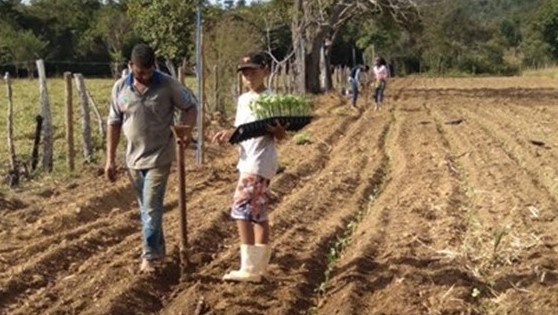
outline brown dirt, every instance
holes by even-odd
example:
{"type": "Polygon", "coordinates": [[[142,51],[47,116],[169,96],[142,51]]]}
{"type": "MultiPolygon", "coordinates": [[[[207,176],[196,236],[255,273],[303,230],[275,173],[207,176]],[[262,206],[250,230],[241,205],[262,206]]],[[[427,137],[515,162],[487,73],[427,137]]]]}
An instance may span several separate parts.
{"type": "Polygon", "coordinates": [[[273,230],[273,255],[269,275],[262,284],[222,283],[222,274],[238,265],[238,237],[227,210],[237,177],[235,148],[208,147],[206,167],[188,166],[187,184],[190,256],[189,277],[181,280],[177,248],[179,231],[176,171],[171,177],[166,201],[165,230],[171,254],[158,272],[152,275],[139,275],[140,227],[137,206],[125,176],[114,185],[93,174],[68,182],[50,184],[34,194],[0,195],[0,314],[194,314],[199,303],[204,314],[558,314],[558,257],[556,251],[558,236],[558,133],[554,132],[558,114],[558,94],[555,80],[510,78],[454,79],[407,78],[394,80],[389,86],[387,107],[377,113],[364,104],[361,112],[346,109],[346,102],[331,94],[317,99],[316,120],[307,128],[313,142],[297,147],[291,139],[280,145],[280,161],[284,169],[272,182],[273,196],[271,219],[273,230]]]}

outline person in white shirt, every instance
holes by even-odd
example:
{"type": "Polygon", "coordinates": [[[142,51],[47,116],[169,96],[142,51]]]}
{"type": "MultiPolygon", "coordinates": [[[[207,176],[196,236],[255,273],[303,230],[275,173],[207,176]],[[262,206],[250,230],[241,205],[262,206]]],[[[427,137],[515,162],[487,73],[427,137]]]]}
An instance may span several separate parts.
{"type": "Polygon", "coordinates": [[[373,68],[374,78],[373,82],[374,90],[375,110],[379,110],[383,102],[383,97],[386,86],[386,83],[389,76],[389,73],[385,59],[382,57],[377,57],[375,60],[375,64],[373,68]]]}
{"type": "MultiPolygon", "coordinates": [[[[236,220],[241,243],[240,247],[241,261],[240,269],[228,272],[222,279],[230,281],[241,281],[260,282],[268,266],[271,254],[270,242],[270,229],[267,212],[268,208],[268,189],[271,179],[276,173],[278,166],[278,158],[275,143],[285,137],[286,131],[285,126],[277,125],[268,127],[269,134],[264,136],[243,141],[239,144],[240,157],[237,165],[240,175],[239,181],[233,199],[233,204],[231,208],[231,217],[236,220]]],[[[235,126],[255,121],[256,117],[250,108],[250,104],[259,97],[271,93],[265,85],[265,79],[269,73],[270,66],[268,56],[264,53],[249,53],[243,57],[242,61],[236,69],[241,72],[244,85],[250,90],[238,98],[235,126]]],[[[219,131],[213,138],[213,142],[223,143],[229,140],[234,130],[219,131]]]]}

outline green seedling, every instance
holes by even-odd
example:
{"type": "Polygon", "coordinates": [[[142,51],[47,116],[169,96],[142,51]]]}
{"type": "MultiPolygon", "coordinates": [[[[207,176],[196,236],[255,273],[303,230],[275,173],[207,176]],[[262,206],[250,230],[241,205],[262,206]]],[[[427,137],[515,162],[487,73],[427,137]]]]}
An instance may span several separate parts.
{"type": "Polygon", "coordinates": [[[302,132],[297,134],[293,137],[295,144],[300,145],[307,144],[311,143],[311,137],[310,133],[306,132],[302,132]]]}
{"type": "Polygon", "coordinates": [[[308,116],[310,113],[310,107],[307,100],[301,96],[287,94],[285,95],[262,95],[250,104],[250,109],[259,120],[273,117],[288,116],[308,116]]]}

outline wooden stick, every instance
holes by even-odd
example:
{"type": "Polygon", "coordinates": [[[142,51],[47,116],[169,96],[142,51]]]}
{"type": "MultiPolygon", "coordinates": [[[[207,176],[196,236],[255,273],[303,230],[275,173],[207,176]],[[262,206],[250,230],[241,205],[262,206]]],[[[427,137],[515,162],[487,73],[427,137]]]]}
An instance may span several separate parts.
{"type": "Polygon", "coordinates": [[[41,137],[42,126],[43,122],[43,117],[37,114],[36,119],[36,125],[35,136],[32,149],[31,160],[31,168],[33,172],[35,170],[38,163],[38,154],[41,137]]]}
{"type": "Polygon", "coordinates": [[[101,137],[102,140],[106,139],[106,135],[105,122],[99,110],[96,102],[89,91],[86,91],[87,96],[89,101],[93,108],[93,110],[96,116],[98,121],[98,125],[99,133],[101,137]]]}
{"type": "Polygon", "coordinates": [[[186,201],[186,178],[184,156],[184,152],[186,147],[190,141],[191,130],[191,126],[172,126],[171,129],[175,137],[176,145],[179,182],[179,214],[180,240],[181,238],[180,247],[180,257],[182,278],[187,276],[188,258],[188,241],[187,224],[186,201]]]}
{"type": "Polygon", "coordinates": [[[65,90],[65,98],[66,120],[66,131],[67,155],[67,163],[69,171],[74,171],[75,167],[74,159],[75,157],[74,136],[73,133],[73,116],[72,93],[72,76],[71,72],[64,72],[65,90]]]}

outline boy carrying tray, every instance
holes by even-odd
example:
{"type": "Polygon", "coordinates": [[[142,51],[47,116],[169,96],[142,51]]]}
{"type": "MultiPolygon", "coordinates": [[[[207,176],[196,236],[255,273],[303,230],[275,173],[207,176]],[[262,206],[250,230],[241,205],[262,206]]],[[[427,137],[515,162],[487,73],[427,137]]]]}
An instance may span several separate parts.
{"type": "MultiPolygon", "coordinates": [[[[223,279],[230,281],[241,281],[260,282],[262,274],[266,271],[271,256],[270,239],[270,228],[268,218],[268,189],[271,179],[276,173],[278,166],[278,160],[275,142],[284,138],[286,133],[286,126],[277,125],[268,127],[269,134],[261,137],[249,139],[239,143],[240,158],[237,167],[240,173],[231,209],[231,217],[236,221],[241,243],[240,248],[241,261],[239,270],[233,270],[224,275],[223,279]]],[[[237,67],[237,71],[241,71],[243,84],[250,90],[240,96],[237,102],[235,125],[237,126],[257,120],[249,105],[262,95],[272,94],[265,85],[265,79],[269,73],[270,68],[269,59],[264,53],[249,53],[243,57],[241,62],[237,67]]],[[[235,129],[219,131],[211,140],[220,144],[227,142],[233,133],[235,129]]]]}

